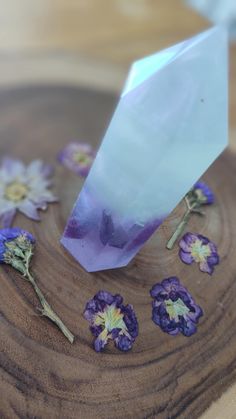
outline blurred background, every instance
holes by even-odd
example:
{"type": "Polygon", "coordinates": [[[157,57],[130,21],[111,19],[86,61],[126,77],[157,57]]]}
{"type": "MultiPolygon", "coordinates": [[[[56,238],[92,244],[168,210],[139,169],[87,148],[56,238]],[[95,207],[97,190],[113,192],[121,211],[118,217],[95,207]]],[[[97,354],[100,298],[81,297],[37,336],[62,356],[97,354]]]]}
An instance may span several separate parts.
{"type": "MultiPolygon", "coordinates": [[[[236,41],[236,0],[71,0],[0,0],[0,64],[1,68],[0,89],[15,85],[49,83],[83,86],[104,91],[120,92],[132,61],[191,36],[215,23],[221,23],[228,26],[231,39],[230,55],[230,126],[231,148],[236,149],[236,41]]],[[[236,417],[232,402],[236,397],[236,388],[232,387],[203,417],[224,419],[236,417]]]]}
{"type": "MultiPolygon", "coordinates": [[[[129,66],[134,60],[189,37],[210,26],[214,22],[227,24],[230,29],[231,39],[235,38],[236,16],[236,0],[71,0],[0,0],[0,42],[1,84],[38,81],[43,83],[49,81],[54,83],[63,82],[72,84],[77,83],[104,90],[113,90],[119,92],[123,85],[129,66]]],[[[233,117],[236,110],[236,47],[232,41],[231,50],[231,81],[230,85],[231,97],[231,137],[235,133],[236,123],[233,117]]]]}

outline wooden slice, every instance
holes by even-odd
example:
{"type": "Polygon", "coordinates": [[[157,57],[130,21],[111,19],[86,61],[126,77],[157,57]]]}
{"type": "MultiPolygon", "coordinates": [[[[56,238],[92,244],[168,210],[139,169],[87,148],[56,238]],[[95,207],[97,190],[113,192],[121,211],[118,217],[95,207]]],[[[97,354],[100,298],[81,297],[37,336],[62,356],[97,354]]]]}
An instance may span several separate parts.
{"type": "Polygon", "coordinates": [[[210,169],[204,177],[216,194],[216,204],[205,208],[205,218],[194,214],[189,224],[189,231],[198,232],[207,236],[218,245],[221,261],[212,277],[200,272],[197,265],[189,266],[183,264],[178,257],[178,245],[171,251],[166,250],[165,244],[185,209],[183,202],[178,207],[127,268],[88,274],[59,243],[68,215],[84,181],[57,163],[57,153],[70,140],[79,139],[98,146],[116,103],[116,98],[110,94],[69,87],[53,86],[33,86],[0,91],[0,155],[9,154],[22,159],[27,163],[38,157],[55,166],[55,192],[60,198],[60,204],[52,204],[46,212],[42,212],[42,222],[34,222],[18,214],[14,224],[32,232],[38,238],[32,268],[43,291],[52,306],[76,336],[75,344],[71,345],[53,324],[36,313],[37,300],[30,286],[11,267],[1,266],[0,271],[0,357],[1,369],[0,392],[0,418],[7,418],[136,418],[197,418],[236,378],[236,312],[235,308],[236,294],[235,270],[236,228],[235,218],[236,198],[236,165],[234,157],[228,152],[224,153],[210,169]],[[93,348],[93,338],[82,315],[86,302],[100,289],[122,294],[126,303],[133,304],[139,321],[140,333],[130,353],[119,352],[111,343],[103,353],[97,354],[93,348]],[[193,295],[204,311],[197,333],[189,339],[181,335],[172,337],[162,332],[151,320],[151,301],[149,291],[153,284],[171,275],[177,275],[193,295]]]}

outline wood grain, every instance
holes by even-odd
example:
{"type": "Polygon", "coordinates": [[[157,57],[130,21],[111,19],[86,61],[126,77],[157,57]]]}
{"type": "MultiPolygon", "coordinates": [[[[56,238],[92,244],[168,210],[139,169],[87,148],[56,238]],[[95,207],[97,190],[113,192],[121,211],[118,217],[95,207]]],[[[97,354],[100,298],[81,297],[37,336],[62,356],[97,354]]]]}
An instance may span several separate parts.
{"type": "Polygon", "coordinates": [[[234,222],[236,201],[236,168],[234,156],[227,152],[219,158],[204,177],[216,194],[217,202],[212,208],[206,208],[206,218],[192,217],[189,229],[207,235],[218,244],[222,262],[212,278],[200,272],[196,266],[189,267],[181,263],[177,255],[177,248],[170,252],[165,249],[166,241],[182,214],[183,206],[178,207],[128,267],[117,270],[89,274],[60,246],[59,239],[72,205],[82,185],[83,181],[56,163],[57,152],[71,139],[80,138],[90,142],[97,147],[116,103],[116,98],[109,94],[82,89],[47,85],[0,91],[0,155],[9,153],[28,161],[40,157],[55,166],[55,190],[60,199],[60,204],[53,204],[42,216],[42,221],[38,224],[18,215],[14,224],[27,229],[37,237],[38,244],[33,262],[33,268],[39,283],[51,304],[76,336],[76,343],[71,346],[51,323],[37,315],[35,309],[37,302],[32,291],[16,272],[7,267],[1,267],[0,330],[0,418],[7,418],[146,418],[196,418],[236,380],[236,363],[235,304],[236,292],[235,271],[236,227],[234,222]],[[92,348],[92,338],[82,314],[86,301],[100,289],[123,294],[126,302],[134,305],[139,320],[140,334],[131,352],[126,354],[118,352],[112,345],[102,354],[96,354],[92,348]],[[152,323],[149,290],[154,283],[172,275],[177,275],[192,293],[205,314],[200,323],[198,333],[189,339],[182,336],[172,337],[165,334],[152,323]]]}

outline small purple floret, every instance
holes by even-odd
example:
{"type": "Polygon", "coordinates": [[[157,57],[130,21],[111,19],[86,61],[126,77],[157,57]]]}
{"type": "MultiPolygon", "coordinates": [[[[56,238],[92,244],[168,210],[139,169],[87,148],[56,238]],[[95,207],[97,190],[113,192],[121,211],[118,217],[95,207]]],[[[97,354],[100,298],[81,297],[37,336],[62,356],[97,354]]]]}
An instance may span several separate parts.
{"type": "Polygon", "coordinates": [[[32,234],[20,228],[16,227],[12,228],[0,229],[0,242],[9,241],[13,240],[18,237],[24,235],[31,243],[35,243],[35,239],[32,234]]]}
{"type": "Polygon", "coordinates": [[[199,198],[202,204],[209,204],[207,205],[213,204],[215,199],[214,196],[213,192],[208,185],[203,182],[200,181],[195,184],[193,189],[199,198]]]}
{"type": "Polygon", "coordinates": [[[35,244],[35,239],[32,234],[20,228],[17,227],[13,228],[0,229],[0,263],[5,263],[5,253],[9,250],[6,245],[7,243],[12,242],[19,238],[24,237],[26,241],[27,241],[31,244],[35,244]]]}

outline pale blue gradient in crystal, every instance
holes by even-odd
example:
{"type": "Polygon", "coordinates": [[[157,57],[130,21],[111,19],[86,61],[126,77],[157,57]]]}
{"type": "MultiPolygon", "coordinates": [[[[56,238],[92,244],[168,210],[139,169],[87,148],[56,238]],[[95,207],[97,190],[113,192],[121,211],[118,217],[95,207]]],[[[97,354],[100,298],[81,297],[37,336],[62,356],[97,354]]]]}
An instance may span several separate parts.
{"type": "MultiPolygon", "coordinates": [[[[176,206],[192,186],[226,147],[228,139],[228,44],[226,31],[219,27],[215,27],[177,45],[138,61],[133,64],[120,100],[85,184],[86,191],[100,202],[105,210],[119,218],[121,223],[127,221],[143,226],[156,219],[163,220],[176,206]]],[[[110,268],[117,266],[111,257],[110,268]]],[[[83,264],[78,251],[77,259],[83,264]]]]}
{"type": "Polygon", "coordinates": [[[161,68],[158,58],[158,54],[154,54],[152,64],[153,74],[144,80],[142,60],[137,62],[137,72],[141,64],[141,73],[142,83],[136,86],[136,79],[134,83],[134,89],[126,89],[119,103],[86,183],[89,189],[95,191],[104,202],[124,216],[133,217],[142,223],[153,217],[166,215],[176,206],[183,196],[227,145],[228,109],[227,85],[228,81],[227,56],[227,39],[225,31],[219,28],[214,28],[188,41],[172,49],[178,51],[174,59],[163,62],[161,68]],[[154,70],[157,63],[157,71],[154,70]]]}

